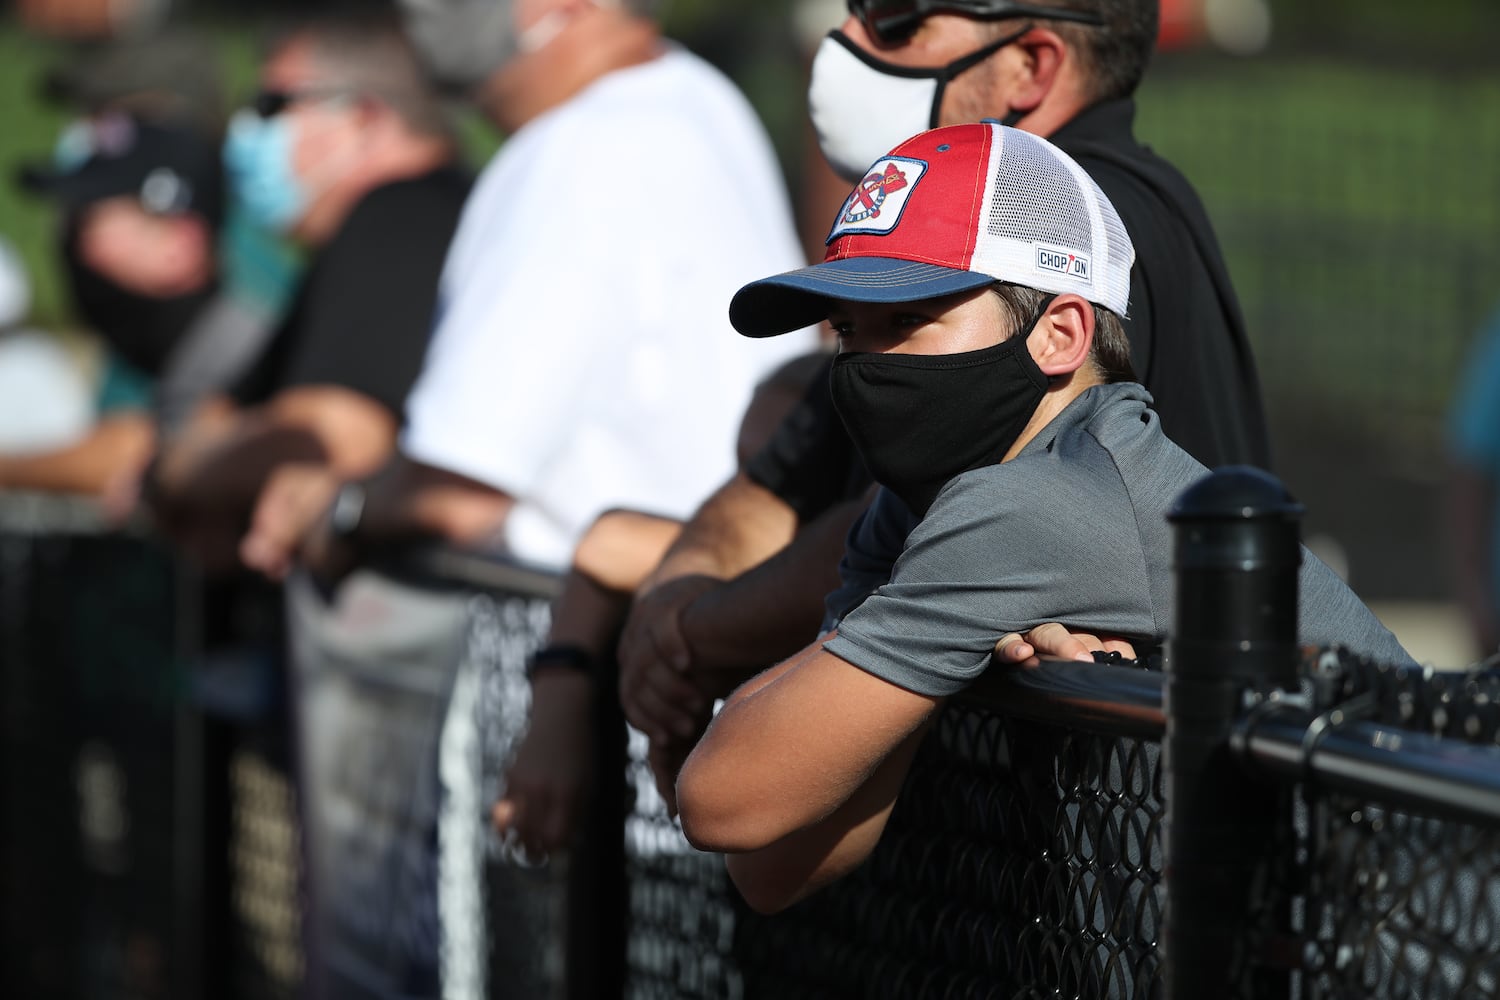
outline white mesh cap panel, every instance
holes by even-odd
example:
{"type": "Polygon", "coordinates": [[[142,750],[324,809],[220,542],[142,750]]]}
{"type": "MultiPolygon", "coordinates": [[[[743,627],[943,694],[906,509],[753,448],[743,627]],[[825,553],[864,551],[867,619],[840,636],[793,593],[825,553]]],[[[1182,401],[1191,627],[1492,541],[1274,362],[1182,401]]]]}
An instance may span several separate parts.
{"type": "Polygon", "coordinates": [[[1095,183],[1074,161],[1044,139],[1013,129],[995,128],[983,214],[971,269],[999,279],[1052,292],[1080,294],[1122,316],[1126,314],[1133,248],[1118,215],[1095,183]]]}

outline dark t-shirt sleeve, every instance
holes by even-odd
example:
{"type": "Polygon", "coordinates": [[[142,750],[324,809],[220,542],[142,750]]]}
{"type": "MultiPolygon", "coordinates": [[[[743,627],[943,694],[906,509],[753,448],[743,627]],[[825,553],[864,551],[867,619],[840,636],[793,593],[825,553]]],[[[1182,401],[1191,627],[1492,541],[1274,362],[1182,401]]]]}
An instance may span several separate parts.
{"type": "Polygon", "coordinates": [[[370,193],[356,207],[335,237],[316,257],[291,312],[264,358],[236,393],[243,401],[256,402],[286,388],[302,385],[336,385],[362,393],[400,415],[407,394],[421,368],[434,317],[439,277],[468,186],[467,178],[456,171],[443,170],[415,179],[384,186],[370,193]]]}
{"type": "Polygon", "coordinates": [[[872,482],[832,402],[828,372],[835,356],[830,356],[822,371],[812,379],[801,401],[784,419],[765,446],[749,460],[744,471],[751,480],[774,493],[796,512],[801,523],[807,523],[834,505],[863,495],[872,482]]]}

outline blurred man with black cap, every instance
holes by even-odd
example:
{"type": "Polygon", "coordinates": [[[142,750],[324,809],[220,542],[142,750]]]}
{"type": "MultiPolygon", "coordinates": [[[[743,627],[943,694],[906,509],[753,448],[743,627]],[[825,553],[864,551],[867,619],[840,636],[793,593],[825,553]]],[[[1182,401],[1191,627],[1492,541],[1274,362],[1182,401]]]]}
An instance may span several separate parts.
{"type": "Polygon", "coordinates": [[[62,249],[68,278],[79,313],[130,364],[146,375],[159,375],[173,346],[216,288],[215,235],[223,215],[223,181],[217,150],[210,140],[189,129],[145,121],[122,113],[86,121],[84,160],[71,170],[63,164],[50,171],[26,170],[22,182],[32,190],[55,198],[66,207],[62,249]]]}
{"type": "Polygon", "coordinates": [[[62,451],[28,457],[25,467],[9,467],[5,480],[12,486],[99,494],[132,480],[151,449],[153,434],[148,408],[152,382],[166,369],[169,357],[217,290],[216,236],[223,216],[223,182],[216,145],[198,130],[112,112],[76,122],[51,167],[24,169],[20,180],[27,189],[56,200],[63,209],[61,249],[63,267],[77,314],[103,340],[106,350],[99,404],[100,420],[88,438],[62,451]]]}

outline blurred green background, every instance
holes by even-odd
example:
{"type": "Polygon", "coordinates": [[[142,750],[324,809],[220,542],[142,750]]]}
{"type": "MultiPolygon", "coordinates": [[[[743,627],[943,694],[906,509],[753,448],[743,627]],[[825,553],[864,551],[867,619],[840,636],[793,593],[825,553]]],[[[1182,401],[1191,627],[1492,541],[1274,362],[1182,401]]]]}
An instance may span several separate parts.
{"type": "MultiPolygon", "coordinates": [[[[1444,410],[1473,335],[1500,300],[1500,73],[1493,51],[1500,32],[1500,4],[1490,0],[1431,0],[1421,5],[1342,0],[1203,0],[1209,11],[1269,10],[1269,44],[1235,55],[1204,37],[1202,23],[1174,28],[1189,44],[1159,53],[1140,95],[1139,134],[1195,182],[1217,227],[1246,314],[1272,417],[1277,470],[1309,508],[1308,525],[1367,599],[1441,599],[1447,591],[1438,519],[1444,410]]],[[[665,16],[671,33],[722,66],[744,86],[773,132],[795,195],[806,150],[805,62],[816,33],[794,28],[794,0],[669,0],[665,16]]],[[[0,166],[9,176],[22,159],[45,156],[64,117],[39,96],[40,76],[66,52],[63,44],[24,35],[0,7],[0,166]]],[[[203,28],[217,50],[232,94],[248,92],[259,31],[267,15],[307,5],[201,0],[175,7],[173,17],[203,28]]],[[[8,179],[0,185],[0,232],[21,246],[38,285],[35,318],[42,325],[66,325],[67,313],[51,262],[53,220],[48,207],[28,202],[8,179]]],[[[493,149],[496,138],[475,124],[466,130],[477,160],[493,149]]],[[[834,2],[810,17],[815,26],[831,27],[841,8],[834,2]]]]}

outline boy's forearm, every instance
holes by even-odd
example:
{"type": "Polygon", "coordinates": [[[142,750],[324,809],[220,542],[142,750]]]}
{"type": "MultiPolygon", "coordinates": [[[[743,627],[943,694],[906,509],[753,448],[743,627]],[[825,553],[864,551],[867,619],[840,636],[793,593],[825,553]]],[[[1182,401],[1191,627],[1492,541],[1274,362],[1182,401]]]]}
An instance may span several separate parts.
{"type": "Polygon", "coordinates": [[[764,849],[725,856],[728,872],[747,903],[758,912],[774,914],[854,870],[868,858],[879,842],[917,750],[929,727],[925,726],[906,738],[840,808],[827,818],[784,837],[764,849]]]}
{"type": "Polygon", "coordinates": [[[832,815],[843,806],[910,734],[921,728],[940,703],[940,699],[908,691],[865,672],[814,644],[797,656],[735,690],[696,747],[678,779],[684,834],[699,849],[727,852],[756,851],[832,815]]]}

